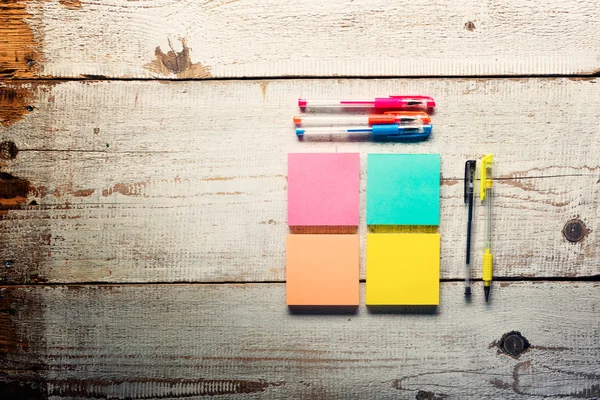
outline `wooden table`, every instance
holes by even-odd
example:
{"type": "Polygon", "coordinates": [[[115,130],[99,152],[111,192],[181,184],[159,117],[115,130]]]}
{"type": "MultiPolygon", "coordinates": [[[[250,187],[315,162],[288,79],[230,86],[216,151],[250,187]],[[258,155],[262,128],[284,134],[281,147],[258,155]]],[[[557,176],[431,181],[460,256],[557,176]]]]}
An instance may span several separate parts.
{"type": "MultiPolygon", "coordinates": [[[[529,1],[424,0],[419,2],[357,1],[204,0],[189,2],[167,0],[141,1],[17,0],[0,3],[0,399],[195,399],[204,396],[326,399],[579,398],[600,398],[600,202],[600,41],[600,8],[597,0],[529,1]],[[364,304],[364,194],[366,153],[442,153],[441,217],[441,305],[435,313],[403,312],[378,313],[361,306],[356,314],[290,313],[285,305],[286,154],[292,151],[361,152],[361,297],[364,304]],[[430,141],[417,144],[389,144],[358,142],[297,142],[291,126],[297,98],[359,98],[401,93],[431,94],[439,104],[430,141]],[[490,305],[484,304],[481,281],[476,281],[472,303],[463,300],[463,279],[466,212],[462,197],[463,161],[490,152],[495,153],[495,281],[490,305]]],[[[481,262],[483,208],[476,209],[474,266],[481,262]]]]}

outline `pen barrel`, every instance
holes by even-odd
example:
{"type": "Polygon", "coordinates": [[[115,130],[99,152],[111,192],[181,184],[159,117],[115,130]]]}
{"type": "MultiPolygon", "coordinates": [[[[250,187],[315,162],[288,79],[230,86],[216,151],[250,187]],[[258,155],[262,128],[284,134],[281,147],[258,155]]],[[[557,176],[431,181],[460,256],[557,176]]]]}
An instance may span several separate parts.
{"type": "Polygon", "coordinates": [[[486,249],[486,250],[483,256],[483,260],[482,279],[484,282],[488,282],[492,281],[492,271],[493,259],[493,255],[491,254],[489,249],[486,249]]]}
{"type": "Polygon", "coordinates": [[[328,126],[355,125],[370,125],[396,124],[404,126],[420,127],[431,124],[431,119],[427,114],[418,112],[407,112],[405,113],[399,112],[392,114],[369,114],[368,116],[360,115],[350,115],[346,116],[330,115],[298,115],[293,118],[293,122],[298,127],[328,126]]]}
{"type": "Polygon", "coordinates": [[[485,189],[486,195],[486,217],[485,222],[486,220],[485,241],[485,247],[491,251],[492,243],[492,189],[490,188],[485,189]]]}
{"type": "Polygon", "coordinates": [[[296,126],[310,127],[319,126],[361,125],[370,125],[370,117],[364,116],[324,116],[300,116],[294,117],[294,122],[296,126]]]}
{"type": "Polygon", "coordinates": [[[392,96],[383,98],[376,98],[373,100],[315,100],[299,99],[298,104],[300,108],[329,108],[333,107],[354,108],[374,108],[380,110],[420,111],[428,111],[435,107],[435,102],[432,98],[425,96],[392,96]]]}
{"type": "Polygon", "coordinates": [[[358,126],[354,127],[316,127],[300,128],[296,128],[296,134],[299,136],[308,136],[331,135],[339,135],[362,134],[369,134],[372,132],[372,128],[367,126],[364,127],[358,126]]]}
{"type": "Polygon", "coordinates": [[[300,99],[298,102],[300,108],[341,108],[374,108],[374,100],[351,100],[347,101],[343,100],[312,100],[300,99]]]}
{"type": "Polygon", "coordinates": [[[473,206],[473,202],[472,193],[471,193],[468,206],[468,216],[467,227],[466,250],[466,265],[470,264],[471,243],[472,229],[472,222],[473,206]]]}

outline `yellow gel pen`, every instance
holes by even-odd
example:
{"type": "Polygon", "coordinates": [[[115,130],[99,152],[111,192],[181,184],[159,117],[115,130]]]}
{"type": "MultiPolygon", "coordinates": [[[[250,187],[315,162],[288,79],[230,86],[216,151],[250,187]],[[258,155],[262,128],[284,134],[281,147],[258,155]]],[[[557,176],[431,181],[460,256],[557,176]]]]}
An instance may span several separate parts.
{"type": "Polygon", "coordinates": [[[492,267],[493,261],[491,241],[492,237],[492,172],[493,154],[489,154],[481,159],[480,180],[480,200],[485,203],[486,207],[485,230],[485,248],[483,256],[483,264],[482,279],[484,283],[484,291],[486,303],[487,301],[488,303],[492,278],[492,267]]]}

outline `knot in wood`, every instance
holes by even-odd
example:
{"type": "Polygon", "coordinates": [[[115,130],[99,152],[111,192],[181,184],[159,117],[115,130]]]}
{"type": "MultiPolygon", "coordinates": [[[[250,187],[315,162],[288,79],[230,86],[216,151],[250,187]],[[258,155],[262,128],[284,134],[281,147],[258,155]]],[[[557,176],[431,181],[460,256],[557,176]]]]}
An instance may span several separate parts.
{"type": "Polygon", "coordinates": [[[11,141],[4,141],[0,143],[0,159],[10,160],[16,158],[16,157],[18,153],[18,149],[15,143],[11,141]]]}
{"type": "Polygon", "coordinates": [[[570,242],[575,243],[580,241],[584,239],[589,232],[585,224],[581,220],[577,219],[573,219],[566,222],[562,232],[564,237],[570,242]]]}
{"type": "Polygon", "coordinates": [[[512,331],[505,334],[501,339],[499,345],[500,349],[505,353],[513,357],[517,358],[526,350],[530,347],[528,340],[517,331],[512,331]]]}

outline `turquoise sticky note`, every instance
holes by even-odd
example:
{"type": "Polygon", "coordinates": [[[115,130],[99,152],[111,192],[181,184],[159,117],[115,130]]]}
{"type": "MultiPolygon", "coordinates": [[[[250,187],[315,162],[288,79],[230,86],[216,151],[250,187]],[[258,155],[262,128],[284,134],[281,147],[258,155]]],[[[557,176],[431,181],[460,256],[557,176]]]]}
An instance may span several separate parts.
{"type": "Polygon", "coordinates": [[[367,207],[367,225],[439,225],[440,203],[440,154],[369,154],[367,161],[367,207]]]}

